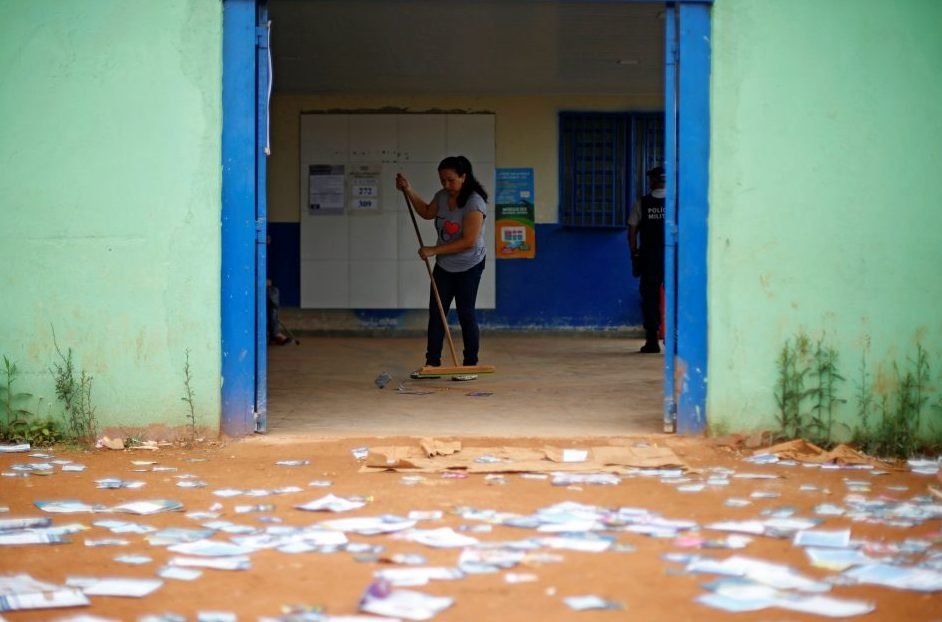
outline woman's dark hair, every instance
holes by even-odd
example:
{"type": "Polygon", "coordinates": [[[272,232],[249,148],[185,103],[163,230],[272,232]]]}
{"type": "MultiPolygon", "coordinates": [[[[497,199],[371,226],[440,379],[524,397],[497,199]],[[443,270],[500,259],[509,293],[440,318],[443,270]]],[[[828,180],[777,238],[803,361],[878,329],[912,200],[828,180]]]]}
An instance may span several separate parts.
{"type": "Polygon", "coordinates": [[[438,167],[438,171],[447,170],[454,170],[458,176],[466,176],[457,198],[457,203],[459,207],[464,207],[473,192],[477,192],[486,203],[488,195],[484,188],[473,174],[472,166],[469,160],[464,156],[450,156],[442,160],[438,167]]]}

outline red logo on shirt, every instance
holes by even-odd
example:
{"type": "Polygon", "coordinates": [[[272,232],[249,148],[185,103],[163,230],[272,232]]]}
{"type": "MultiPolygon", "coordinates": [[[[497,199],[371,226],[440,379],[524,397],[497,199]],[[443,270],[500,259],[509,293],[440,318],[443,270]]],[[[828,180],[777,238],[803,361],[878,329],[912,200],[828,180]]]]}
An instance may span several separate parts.
{"type": "Polygon", "coordinates": [[[450,236],[457,234],[460,228],[458,223],[451,221],[446,221],[443,225],[443,231],[450,236]]]}

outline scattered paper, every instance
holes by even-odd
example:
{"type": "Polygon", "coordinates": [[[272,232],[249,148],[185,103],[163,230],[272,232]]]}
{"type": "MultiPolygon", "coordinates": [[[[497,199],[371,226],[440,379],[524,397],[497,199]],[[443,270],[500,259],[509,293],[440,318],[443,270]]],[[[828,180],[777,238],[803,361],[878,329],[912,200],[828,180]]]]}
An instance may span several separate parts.
{"type": "Polygon", "coordinates": [[[112,507],[110,511],[144,515],[148,515],[170,511],[178,511],[183,510],[183,504],[177,501],[162,499],[138,501],[127,503],[112,507]]]}
{"type": "Polygon", "coordinates": [[[409,620],[428,620],[454,603],[454,599],[449,597],[434,596],[410,590],[393,590],[389,583],[379,579],[369,586],[363,596],[360,603],[360,610],[367,613],[409,620]]]}
{"type": "Polygon", "coordinates": [[[793,541],[794,546],[800,546],[842,548],[847,548],[850,543],[850,529],[827,531],[829,530],[813,530],[809,529],[796,532],[793,541]]]}
{"type": "Polygon", "coordinates": [[[387,581],[392,585],[398,587],[408,587],[424,585],[433,580],[455,580],[464,577],[463,573],[456,568],[442,567],[415,567],[392,568],[380,570],[374,573],[376,577],[387,581]]]}
{"type": "Polygon", "coordinates": [[[896,566],[878,563],[854,567],[841,575],[860,583],[881,585],[898,589],[928,592],[942,591],[942,572],[920,568],[896,566]]]}
{"type": "Polygon", "coordinates": [[[117,577],[101,578],[71,577],[66,580],[68,585],[80,587],[85,595],[96,596],[104,596],[140,598],[151,594],[163,585],[163,581],[156,579],[138,579],[117,577]]]}
{"type": "Polygon", "coordinates": [[[566,605],[572,609],[577,611],[596,610],[618,610],[624,608],[621,603],[593,595],[587,595],[583,596],[576,596],[568,597],[563,599],[566,605]]]}
{"type": "Polygon", "coordinates": [[[406,533],[401,536],[405,539],[435,548],[459,548],[468,546],[472,546],[478,543],[478,539],[458,533],[449,527],[444,527],[437,529],[427,530],[415,529],[406,533]]]}
{"type": "Polygon", "coordinates": [[[24,453],[30,450],[30,443],[22,443],[20,444],[4,445],[0,444],[0,453],[24,453]]]}
{"type": "Polygon", "coordinates": [[[252,566],[249,557],[232,556],[234,557],[210,557],[200,558],[178,557],[171,558],[169,562],[169,566],[208,568],[223,570],[247,570],[252,566]]]}
{"type": "Polygon", "coordinates": [[[839,572],[854,566],[873,563],[873,559],[856,549],[828,548],[818,548],[809,546],[804,550],[810,562],[813,566],[839,572]]]}
{"type": "Polygon", "coordinates": [[[295,506],[296,509],[311,511],[319,511],[344,512],[364,507],[367,504],[363,501],[347,499],[330,494],[319,499],[300,505],[295,506]]]}
{"type": "MultiPolygon", "coordinates": [[[[14,574],[16,575],[0,576],[0,612],[24,610],[84,606],[91,604],[87,598],[80,589],[69,586],[62,586],[37,580],[27,574],[14,574]]],[[[28,451],[28,447],[20,451],[28,451]]]]}

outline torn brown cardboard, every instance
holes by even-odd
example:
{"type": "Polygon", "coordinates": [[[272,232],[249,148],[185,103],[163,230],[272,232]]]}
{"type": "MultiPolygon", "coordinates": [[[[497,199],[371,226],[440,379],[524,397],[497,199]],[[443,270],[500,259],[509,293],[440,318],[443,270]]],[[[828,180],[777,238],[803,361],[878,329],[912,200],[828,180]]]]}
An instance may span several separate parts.
{"type": "Polygon", "coordinates": [[[456,440],[446,441],[428,438],[425,438],[420,441],[420,445],[427,457],[431,458],[437,456],[445,456],[454,454],[461,450],[461,442],[456,440]]]}
{"type": "Polygon", "coordinates": [[[540,449],[516,447],[463,447],[447,455],[429,455],[427,445],[372,447],[360,471],[364,472],[389,470],[427,473],[457,470],[473,473],[540,472],[560,471],[571,472],[606,472],[623,473],[634,468],[647,468],[686,467],[685,463],[667,447],[637,447],[616,445],[578,448],[562,448],[550,446],[540,449]]]}
{"type": "Polygon", "coordinates": [[[840,444],[828,451],[804,439],[795,439],[768,448],[755,451],[754,454],[771,453],[782,459],[818,464],[861,465],[870,465],[881,468],[896,468],[893,464],[884,462],[861,453],[846,444],[840,444]]]}

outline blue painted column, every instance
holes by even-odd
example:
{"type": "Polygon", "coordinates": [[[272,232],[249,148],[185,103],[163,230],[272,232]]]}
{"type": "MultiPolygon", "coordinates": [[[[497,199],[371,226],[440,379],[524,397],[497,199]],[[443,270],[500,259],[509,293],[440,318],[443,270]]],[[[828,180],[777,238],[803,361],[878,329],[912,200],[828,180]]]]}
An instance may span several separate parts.
{"type": "Polygon", "coordinates": [[[676,433],[676,408],[675,363],[676,341],[676,303],[677,197],[677,60],[678,53],[677,10],[673,5],[668,5],[665,14],[665,85],[664,129],[665,133],[664,150],[665,185],[664,242],[664,302],[665,306],[664,321],[665,325],[663,427],[665,433],[676,433]]]}
{"type": "Polygon", "coordinates": [[[269,154],[269,128],[270,48],[270,33],[267,4],[262,0],[257,6],[256,55],[256,209],[255,215],[256,231],[256,329],[255,432],[267,431],[267,412],[268,408],[267,389],[268,366],[267,355],[267,324],[268,320],[266,279],[267,275],[267,158],[269,154]]]}
{"type": "Polygon", "coordinates": [[[244,436],[254,432],[256,343],[255,326],[255,286],[256,237],[255,214],[256,182],[256,108],[255,74],[256,10],[255,0],[223,0],[223,49],[222,212],[221,225],[222,247],[221,320],[222,348],[222,431],[229,436],[244,436]]]}
{"type": "Polygon", "coordinates": [[[677,158],[679,165],[678,185],[677,292],[677,328],[676,377],[679,381],[677,404],[677,433],[702,433],[706,426],[706,401],[708,356],[707,329],[708,325],[707,306],[708,183],[709,177],[709,106],[711,55],[711,27],[709,2],[681,2],[676,9],[679,14],[678,136],[677,158]]]}

